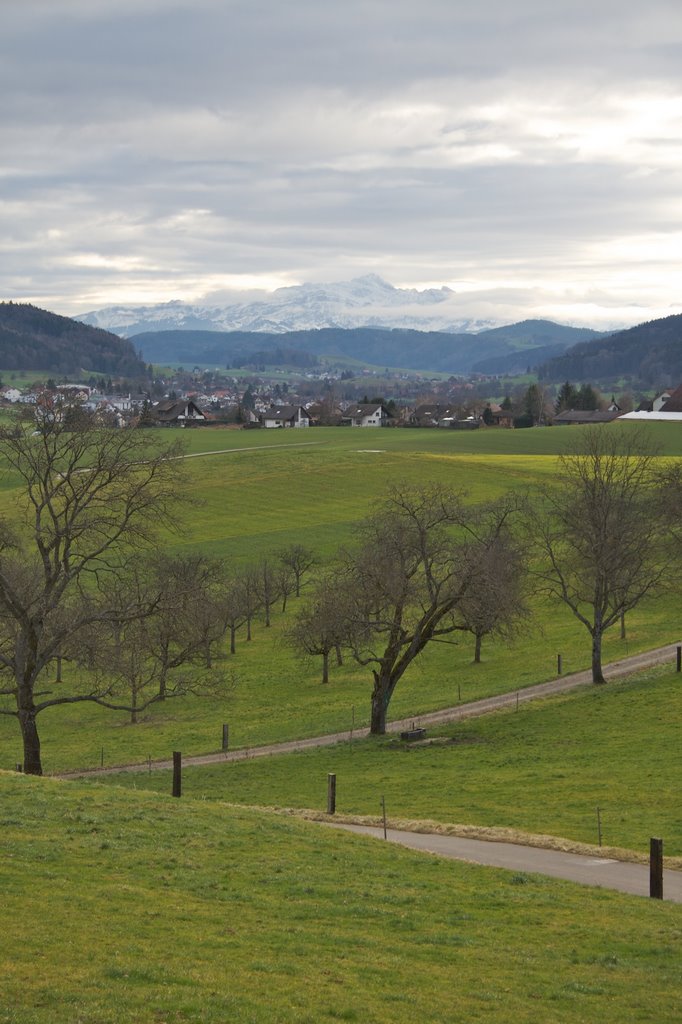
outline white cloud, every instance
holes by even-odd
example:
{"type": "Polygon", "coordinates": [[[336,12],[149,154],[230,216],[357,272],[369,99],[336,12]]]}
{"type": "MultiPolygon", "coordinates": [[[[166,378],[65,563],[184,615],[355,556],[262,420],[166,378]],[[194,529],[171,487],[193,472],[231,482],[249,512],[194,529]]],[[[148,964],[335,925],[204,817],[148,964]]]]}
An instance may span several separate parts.
{"type": "Polygon", "coordinates": [[[102,303],[186,299],[308,280],[333,280],[372,270],[399,284],[455,283],[468,301],[518,319],[539,308],[574,317],[664,309],[675,303],[682,261],[679,242],[682,184],[682,95],[679,86],[682,9],[675,0],[601,2],[469,0],[348,0],[342,5],[309,0],[47,0],[5,0],[0,41],[2,233],[0,240],[0,297],[41,299],[60,312],[75,312],[102,303]]]}

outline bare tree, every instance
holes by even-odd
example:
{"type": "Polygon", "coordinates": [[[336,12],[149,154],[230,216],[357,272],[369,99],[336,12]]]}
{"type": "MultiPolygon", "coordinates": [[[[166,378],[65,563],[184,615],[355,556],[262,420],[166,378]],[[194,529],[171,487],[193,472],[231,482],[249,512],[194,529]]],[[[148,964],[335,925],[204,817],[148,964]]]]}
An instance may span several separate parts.
{"type": "Polygon", "coordinates": [[[226,629],[219,603],[219,594],[224,578],[224,568],[221,561],[197,554],[168,556],[157,556],[148,567],[149,586],[153,591],[156,602],[147,630],[149,654],[159,667],[159,696],[164,698],[169,673],[202,655],[206,668],[212,668],[212,648],[224,635],[226,629]]]}
{"type": "Polygon", "coordinates": [[[359,664],[371,667],[374,682],[371,703],[371,733],[385,733],[387,712],[395,687],[416,657],[432,642],[448,642],[447,636],[466,627],[457,613],[469,592],[488,583],[484,553],[504,528],[514,509],[499,502],[492,517],[464,505],[461,496],[437,485],[423,488],[394,488],[379,508],[360,528],[360,547],[342,554],[339,569],[330,583],[343,611],[344,643],[359,664]]]}
{"type": "Polygon", "coordinates": [[[299,598],[304,578],[314,566],[318,564],[318,559],[311,550],[300,544],[294,544],[277,552],[277,556],[281,564],[292,571],[295,581],[295,596],[299,598]]]}
{"type": "Polygon", "coordinates": [[[253,569],[253,579],[258,606],[263,609],[265,616],[264,624],[268,629],[271,624],[270,612],[272,605],[278,596],[277,583],[277,576],[271,563],[266,557],[253,569]]]}
{"type": "Polygon", "coordinates": [[[131,723],[136,723],[140,713],[151,705],[168,697],[189,694],[212,696],[220,690],[220,680],[204,665],[205,637],[202,616],[193,614],[189,604],[182,608],[182,589],[191,570],[195,603],[199,609],[202,604],[199,588],[202,581],[202,567],[197,565],[197,556],[170,557],[132,561],[124,571],[108,582],[106,601],[111,617],[96,630],[88,630],[81,648],[81,661],[85,661],[91,678],[96,678],[100,702],[110,708],[130,711],[131,723]],[[175,583],[176,603],[169,600],[169,585],[175,583]]]}
{"type": "Polygon", "coordinates": [[[220,599],[221,614],[226,627],[229,631],[230,639],[230,651],[231,655],[236,655],[236,634],[247,622],[249,608],[239,575],[232,573],[227,576],[220,599]]]}
{"type": "Polygon", "coordinates": [[[299,611],[293,624],[285,633],[285,640],[294,650],[305,657],[322,657],[322,684],[329,683],[329,657],[332,652],[336,652],[338,665],[342,664],[340,650],[346,634],[346,615],[340,605],[343,595],[336,588],[334,578],[320,580],[317,586],[315,592],[305,606],[299,611]]]}
{"type": "Polygon", "coordinates": [[[276,565],[274,570],[275,578],[276,591],[281,601],[281,610],[283,614],[286,612],[287,603],[290,596],[295,593],[296,585],[295,575],[287,565],[281,563],[276,565]]]}
{"type": "Polygon", "coordinates": [[[252,639],[252,623],[255,615],[261,607],[261,602],[259,592],[258,570],[252,566],[246,566],[238,572],[234,582],[239,591],[239,597],[246,627],[246,639],[249,643],[252,639]]]}
{"type": "Polygon", "coordinates": [[[41,750],[36,717],[49,707],[84,701],[107,704],[107,696],[89,676],[68,686],[48,679],[51,663],[58,656],[77,658],[88,632],[111,624],[117,611],[105,600],[112,579],[117,577],[134,551],[149,542],[156,528],[173,522],[176,505],[178,463],[176,446],[161,446],[140,431],[102,429],[83,411],[70,419],[68,430],[61,415],[43,416],[38,431],[18,425],[0,430],[0,455],[22,487],[15,532],[6,523],[0,524],[0,674],[0,695],[12,702],[0,704],[0,712],[18,718],[24,749],[24,771],[33,774],[42,774],[41,750]]]}
{"type": "Polygon", "coordinates": [[[479,568],[481,578],[477,586],[470,588],[459,606],[458,613],[465,629],[474,636],[474,664],[480,664],[483,637],[496,636],[510,642],[514,638],[521,624],[530,614],[526,599],[527,563],[527,553],[509,529],[504,529],[493,538],[488,546],[483,545],[481,551],[482,564],[479,568]]]}
{"type": "Polygon", "coordinates": [[[611,427],[585,429],[577,454],[561,456],[554,485],[537,494],[529,506],[528,525],[540,559],[533,572],[545,591],[566,605],[591,636],[592,679],[596,684],[605,682],[602,665],[603,634],[644,600],[672,581],[675,571],[669,557],[669,525],[656,454],[640,431],[614,431],[611,427]]]}

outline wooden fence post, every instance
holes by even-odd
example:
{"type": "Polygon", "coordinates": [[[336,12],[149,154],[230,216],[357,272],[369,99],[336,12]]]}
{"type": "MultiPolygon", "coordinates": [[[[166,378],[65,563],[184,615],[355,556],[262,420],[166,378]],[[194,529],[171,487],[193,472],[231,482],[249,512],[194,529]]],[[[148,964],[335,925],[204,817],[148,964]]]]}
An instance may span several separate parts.
{"type": "Polygon", "coordinates": [[[327,813],[331,815],[335,813],[336,807],[336,773],[329,773],[328,776],[327,805],[327,813]]]}
{"type": "Polygon", "coordinates": [[[663,840],[659,838],[650,838],[650,898],[663,899],[663,840]]]}
{"type": "Polygon", "coordinates": [[[181,752],[175,751],[173,753],[173,772],[172,795],[174,797],[181,797],[181,775],[182,767],[181,752]]]}

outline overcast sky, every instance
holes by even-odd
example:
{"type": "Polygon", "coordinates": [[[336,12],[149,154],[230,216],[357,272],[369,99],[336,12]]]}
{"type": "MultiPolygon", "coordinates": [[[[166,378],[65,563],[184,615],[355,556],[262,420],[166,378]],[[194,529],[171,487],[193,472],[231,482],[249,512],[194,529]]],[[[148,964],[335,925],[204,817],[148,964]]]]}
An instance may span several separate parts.
{"type": "Polygon", "coordinates": [[[281,0],[2,0],[0,30],[0,298],[29,301],[68,315],[119,303],[229,301],[235,289],[268,289],[309,281],[338,281],[373,272],[398,286],[454,288],[462,315],[511,320],[543,315],[566,322],[619,325],[682,311],[682,9],[680,0],[281,0]]]}

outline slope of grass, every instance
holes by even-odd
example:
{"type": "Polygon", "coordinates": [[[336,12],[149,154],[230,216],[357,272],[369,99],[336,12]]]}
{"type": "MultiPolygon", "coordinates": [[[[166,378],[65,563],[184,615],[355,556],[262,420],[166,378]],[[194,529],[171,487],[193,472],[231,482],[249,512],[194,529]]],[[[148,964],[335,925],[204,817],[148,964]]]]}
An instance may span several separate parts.
{"type": "MultiPolygon", "coordinates": [[[[600,810],[604,844],[647,852],[651,835],[664,837],[666,854],[682,856],[682,823],[679,812],[679,781],[682,776],[682,681],[677,673],[640,676],[584,689],[519,708],[428,731],[434,745],[410,745],[396,738],[348,743],[289,755],[183,769],[184,793],[189,797],[258,805],[326,809],[326,773],[337,773],[337,811],[365,815],[379,815],[382,794],[391,817],[516,829],[597,844],[597,806],[600,810]]],[[[169,772],[110,776],[109,783],[167,792],[170,786],[169,772]]]]}
{"type": "Polygon", "coordinates": [[[496,1024],[558,1020],[563,1022],[678,1021],[682,966],[678,953],[679,910],[672,905],[424,856],[381,843],[251,811],[142,794],[0,775],[2,921],[0,1021],[10,1024],[155,1024],[166,1022],[305,1024],[339,1020],[386,1024],[487,1021],[496,1024]]]}
{"type": "MultiPolygon", "coordinates": [[[[320,684],[320,661],[303,663],[283,644],[282,631],[296,611],[296,601],[292,601],[286,614],[276,613],[269,631],[258,621],[251,645],[240,639],[235,657],[224,656],[216,663],[226,682],[222,697],[184,697],[150,706],[136,726],[129,725],[129,715],[85,704],[54,707],[38,716],[46,772],[95,767],[103,760],[106,766],[169,757],[173,749],[188,755],[220,750],[223,723],[229,723],[231,747],[250,747],[258,744],[346,730],[369,725],[371,673],[348,660],[342,667],[332,666],[329,686],[320,684]]],[[[564,673],[589,667],[589,636],[564,610],[539,604],[536,621],[529,624],[512,647],[493,641],[484,643],[482,664],[473,665],[473,638],[461,636],[456,646],[436,643],[415,662],[397,687],[390,709],[390,719],[417,717],[422,712],[524,687],[553,677],[556,672],[556,652],[562,652],[564,673]]],[[[620,641],[617,630],[611,632],[605,645],[605,658],[612,660],[677,638],[673,630],[679,627],[675,601],[662,601],[633,613],[628,623],[628,640],[620,641]]],[[[20,732],[15,718],[0,716],[0,767],[11,768],[21,759],[20,732]]],[[[65,686],[70,684],[73,668],[63,665],[65,686]]]]}
{"type": "MultiPolygon", "coordinates": [[[[322,428],[296,431],[156,431],[153,436],[182,434],[195,451],[238,447],[236,452],[187,460],[187,480],[178,494],[178,504],[188,512],[180,532],[163,536],[159,543],[173,550],[197,550],[249,563],[291,543],[305,543],[325,559],[351,538],[355,524],[376,504],[391,483],[437,481],[465,490],[472,501],[495,500],[508,489],[551,481],[556,459],[549,455],[464,454],[457,447],[489,438],[491,444],[513,443],[522,450],[528,436],[576,438],[580,432],[570,428],[462,433],[442,430],[362,430],[322,428]]],[[[282,631],[297,609],[292,601],[286,616],[276,613],[270,631],[258,624],[252,645],[240,642],[237,657],[220,663],[227,679],[237,678],[221,700],[190,698],[155,706],[136,729],[127,726],[126,715],[78,705],[48,710],[39,719],[47,771],[98,765],[104,752],[105,764],[164,757],[174,748],[189,754],[214,750],[220,743],[222,722],[230,722],[233,743],[240,746],[335,731],[367,723],[371,674],[349,663],[333,673],[330,687],[320,687],[318,664],[301,665],[281,642],[282,631]]],[[[564,609],[535,602],[536,615],[512,649],[495,643],[484,646],[484,665],[472,667],[470,638],[462,637],[458,646],[437,645],[416,662],[396,691],[390,715],[400,717],[523,686],[552,677],[561,651],[565,673],[588,666],[588,636],[564,609]]],[[[668,598],[638,609],[628,620],[628,641],[620,641],[615,631],[607,638],[605,655],[608,660],[678,639],[679,619],[676,600],[668,598]]],[[[0,766],[11,767],[21,758],[16,721],[0,716],[0,766]]],[[[0,493],[0,513],[14,514],[20,496],[9,479],[0,493]]],[[[63,666],[67,685],[74,670],[63,666]]]]}

